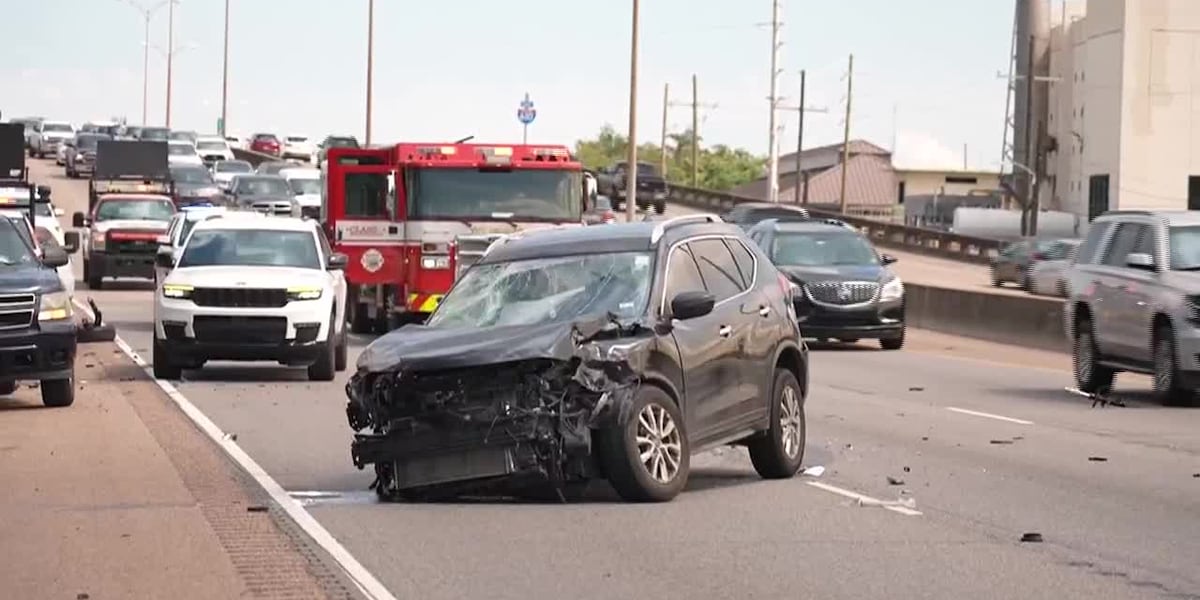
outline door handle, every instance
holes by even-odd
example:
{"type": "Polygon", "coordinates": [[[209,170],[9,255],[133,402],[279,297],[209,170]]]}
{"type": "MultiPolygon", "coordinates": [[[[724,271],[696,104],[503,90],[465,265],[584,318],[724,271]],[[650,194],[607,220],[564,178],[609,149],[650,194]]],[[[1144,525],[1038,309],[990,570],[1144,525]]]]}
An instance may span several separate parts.
{"type": "Polygon", "coordinates": [[[770,307],[764,305],[759,308],[758,314],[763,317],[768,317],[770,314],[770,307]]]}
{"type": "Polygon", "coordinates": [[[722,338],[727,338],[731,335],[732,331],[731,326],[727,325],[722,325],[719,329],[718,333],[722,338]]]}

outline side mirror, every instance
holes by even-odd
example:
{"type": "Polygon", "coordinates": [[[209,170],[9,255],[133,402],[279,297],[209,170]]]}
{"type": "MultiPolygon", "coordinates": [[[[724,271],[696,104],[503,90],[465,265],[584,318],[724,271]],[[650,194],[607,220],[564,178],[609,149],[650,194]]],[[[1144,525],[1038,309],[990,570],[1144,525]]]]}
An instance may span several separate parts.
{"type": "Polygon", "coordinates": [[[57,268],[69,264],[69,256],[64,248],[56,246],[48,246],[43,249],[42,263],[46,266],[52,268],[57,268]]]}
{"type": "Polygon", "coordinates": [[[72,223],[74,227],[78,228],[82,228],[87,226],[87,219],[83,212],[75,212],[73,215],[72,223]]]}
{"type": "Polygon", "coordinates": [[[56,217],[60,217],[65,215],[65,211],[61,208],[54,208],[53,212],[56,217]]]}
{"type": "Polygon", "coordinates": [[[348,265],[349,260],[347,255],[339,253],[335,253],[330,256],[327,263],[327,270],[344,270],[348,265]]]}
{"type": "Polygon", "coordinates": [[[715,298],[712,294],[705,291],[684,291],[674,296],[671,301],[671,316],[676,319],[685,320],[703,316],[711,313],[715,305],[715,298]]]}
{"type": "Polygon", "coordinates": [[[159,249],[155,257],[155,262],[156,266],[168,269],[174,268],[175,262],[174,252],[171,247],[159,248],[159,249]]]}
{"type": "Polygon", "coordinates": [[[1144,253],[1129,253],[1126,258],[1126,265],[1129,267],[1138,269],[1154,271],[1155,269],[1155,265],[1153,257],[1151,255],[1144,253]]]}
{"type": "Polygon", "coordinates": [[[38,185],[36,188],[36,194],[39,200],[45,202],[49,201],[52,192],[50,187],[43,185],[38,185]]]}
{"type": "Polygon", "coordinates": [[[64,239],[63,250],[69,254],[73,254],[77,252],[80,246],[80,236],[78,232],[72,231],[64,232],[64,239]]]}
{"type": "Polygon", "coordinates": [[[880,257],[881,262],[884,266],[889,265],[896,263],[899,259],[891,255],[886,254],[882,254],[880,257]]]}

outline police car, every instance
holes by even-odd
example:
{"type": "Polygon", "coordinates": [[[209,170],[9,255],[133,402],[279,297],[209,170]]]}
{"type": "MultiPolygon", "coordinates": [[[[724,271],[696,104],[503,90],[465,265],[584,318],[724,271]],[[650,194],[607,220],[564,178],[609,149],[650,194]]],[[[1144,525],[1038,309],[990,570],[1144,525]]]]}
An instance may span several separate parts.
{"type": "Polygon", "coordinates": [[[271,361],[290,366],[306,366],[310,381],[330,381],[347,366],[345,255],[335,254],[316,221],[289,217],[261,216],[257,218],[210,218],[196,221],[177,252],[157,254],[158,265],[169,271],[155,290],[153,368],[156,379],[178,379],[183,369],[200,369],[208,360],[271,361]]]}

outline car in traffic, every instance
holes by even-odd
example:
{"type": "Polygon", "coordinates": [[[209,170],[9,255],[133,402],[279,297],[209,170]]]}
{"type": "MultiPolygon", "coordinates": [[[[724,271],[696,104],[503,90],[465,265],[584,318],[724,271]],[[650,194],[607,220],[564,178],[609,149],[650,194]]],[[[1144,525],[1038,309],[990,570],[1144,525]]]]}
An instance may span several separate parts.
{"type": "Polygon", "coordinates": [[[177,141],[186,142],[195,145],[199,137],[197,133],[193,131],[179,130],[171,130],[168,136],[168,141],[177,141]]]}
{"type": "Polygon", "coordinates": [[[668,501],[687,485],[691,454],[727,444],[747,445],[754,468],[763,478],[792,478],[803,460],[806,433],[804,407],[809,378],[808,356],[792,310],[791,285],[737,227],[721,223],[715,215],[692,215],[663,221],[624,223],[603,227],[556,227],[499,238],[463,275],[424,325],[407,325],[377,339],[362,352],[347,388],[347,416],[355,435],[350,450],[356,467],[375,466],[377,494],[383,499],[452,497],[505,489],[554,489],[560,498],[575,497],[592,479],[606,478],[622,498],[633,501],[668,501]]]}
{"type": "Polygon", "coordinates": [[[228,143],[222,137],[201,137],[196,142],[195,147],[204,164],[210,166],[219,161],[228,160],[234,160],[235,157],[228,143]]]}
{"type": "Polygon", "coordinates": [[[170,141],[171,129],[164,127],[142,127],[137,134],[136,139],[143,141],[170,141]]]}
{"type": "Polygon", "coordinates": [[[249,162],[242,160],[225,160],[215,162],[212,166],[211,170],[215,182],[225,189],[235,176],[254,173],[254,168],[249,162]]]}
{"type": "Polygon", "coordinates": [[[46,120],[38,123],[29,138],[29,157],[44,158],[48,155],[56,155],[59,145],[63,144],[66,140],[74,137],[76,131],[70,122],[46,120]]]}
{"type": "Polygon", "coordinates": [[[315,147],[308,137],[303,135],[292,134],[284,137],[281,155],[284,159],[291,159],[306,162],[311,161],[316,151],[315,147]]]}
{"type": "Polygon", "coordinates": [[[189,165],[199,166],[203,167],[204,163],[197,151],[196,147],[192,142],[177,140],[168,141],[167,149],[168,157],[168,164],[172,166],[189,165]]]}
{"type": "Polygon", "coordinates": [[[593,225],[611,224],[617,222],[615,211],[610,198],[606,196],[596,196],[590,203],[587,210],[583,216],[584,224],[593,225]]]}
{"type": "Polygon", "coordinates": [[[170,270],[170,266],[163,266],[162,261],[157,260],[157,254],[169,253],[173,256],[177,256],[192,229],[198,222],[212,218],[220,218],[230,215],[236,215],[240,217],[263,217],[259,214],[248,212],[230,212],[227,207],[215,206],[192,205],[180,208],[168,224],[165,233],[158,237],[156,241],[158,247],[156,252],[155,283],[156,288],[170,270]]]}
{"type": "Polygon", "coordinates": [[[127,277],[153,279],[158,236],[164,233],[176,210],[175,204],[170,197],[156,194],[136,194],[114,193],[99,196],[89,215],[77,211],[73,216],[73,226],[82,230],[83,276],[90,289],[101,290],[105,278],[127,277]]]}
{"type": "Polygon", "coordinates": [[[300,216],[300,206],[286,180],[276,175],[252,175],[238,175],[232,180],[225,194],[225,203],[236,209],[246,209],[280,215],[300,216]]]}
{"type": "Polygon", "coordinates": [[[250,148],[251,151],[274,156],[280,156],[282,152],[282,144],[276,135],[267,133],[256,133],[251,137],[250,148]]]}
{"type": "Polygon", "coordinates": [[[1063,239],[1055,242],[1045,253],[1045,259],[1035,262],[1032,266],[1029,273],[1030,291],[1035,294],[1062,297],[1067,297],[1065,271],[1069,267],[1082,240],[1076,239],[1063,239]]]}
{"type": "MultiPolygon", "coordinates": [[[[640,162],[636,164],[637,173],[636,182],[637,188],[634,200],[638,208],[646,210],[652,209],[658,214],[663,214],[669,189],[666,179],[657,166],[646,162],[640,162]]],[[[622,207],[626,197],[626,188],[627,174],[629,169],[627,161],[621,161],[600,169],[596,175],[598,194],[610,197],[618,209],[622,207]]]]}
{"type": "Polygon", "coordinates": [[[1150,375],[1154,392],[1165,405],[1199,405],[1197,393],[1200,388],[1200,256],[1200,213],[1182,210],[1128,211],[1108,211],[1093,220],[1072,264],[1066,271],[1068,297],[1063,306],[1064,328],[1073,348],[1073,370],[1078,390],[1107,397],[1120,371],[1150,375]]]}
{"type": "Polygon", "coordinates": [[[312,168],[282,169],[279,174],[287,183],[290,188],[294,198],[299,205],[302,216],[317,219],[321,216],[323,178],[320,171],[312,168]]]}
{"type": "Polygon", "coordinates": [[[897,260],[885,254],[879,254],[864,235],[852,229],[821,221],[783,221],[768,218],[751,228],[748,235],[767,255],[779,271],[799,288],[795,296],[795,309],[803,337],[827,341],[834,339],[851,344],[862,339],[876,339],[884,350],[900,350],[905,342],[905,292],[902,280],[888,267],[897,260]]]}
{"type": "Polygon", "coordinates": [[[316,221],[285,218],[238,219],[218,218],[196,222],[178,254],[159,253],[159,264],[171,269],[155,292],[154,313],[153,372],[158,379],[178,379],[183,369],[199,369],[209,360],[270,361],[290,366],[304,366],[311,381],[331,381],[347,364],[347,343],[345,323],[346,284],[343,272],[347,257],[334,253],[316,221]]]}
{"type": "Polygon", "coordinates": [[[0,205],[0,218],[5,218],[14,224],[35,250],[39,258],[43,257],[48,248],[55,248],[65,251],[68,262],[55,268],[67,296],[73,297],[75,288],[75,276],[70,260],[70,255],[78,251],[79,235],[74,232],[64,235],[53,218],[38,220],[36,226],[28,220],[27,203],[24,210],[20,209],[4,208],[10,205],[0,205]],[[59,237],[55,236],[52,228],[59,229],[59,237]],[[54,223],[49,228],[50,222],[54,223]]]}
{"type": "Polygon", "coordinates": [[[1055,245],[1056,241],[1051,239],[1031,240],[1027,239],[1010,243],[1001,248],[998,254],[990,259],[989,266],[991,284],[995,287],[1001,287],[1006,283],[1015,283],[1020,288],[1028,291],[1030,287],[1030,274],[1036,263],[1048,258],[1047,252],[1055,245]]]}
{"type": "Polygon", "coordinates": [[[49,246],[39,251],[13,221],[7,218],[0,218],[0,302],[0,366],[0,397],[15,393],[19,381],[38,381],[43,405],[50,407],[66,407],[74,402],[74,366],[77,344],[72,297],[65,291],[56,270],[69,262],[67,252],[61,247],[49,246]]]}
{"type": "Polygon", "coordinates": [[[810,212],[802,207],[778,203],[758,202],[746,202],[738,204],[722,215],[722,219],[727,222],[734,223],[748,231],[760,222],[770,219],[781,221],[807,221],[811,220],[810,212]]]}
{"type": "Polygon", "coordinates": [[[176,165],[169,168],[175,196],[174,199],[178,207],[191,206],[189,205],[220,203],[223,199],[223,192],[207,169],[202,166],[190,165],[176,165]]]}
{"type": "Polygon", "coordinates": [[[281,161],[264,161],[255,168],[255,173],[262,175],[279,175],[282,171],[290,169],[295,169],[299,166],[295,162],[281,161]]]}
{"type": "Polygon", "coordinates": [[[330,135],[325,138],[319,143],[315,149],[315,154],[312,159],[313,164],[319,165],[325,161],[327,151],[331,148],[359,148],[360,145],[356,137],[352,136],[336,135],[330,135]]]}
{"type": "Polygon", "coordinates": [[[112,139],[109,135],[98,133],[88,133],[80,132],[67,146],[64,168],[66,176],[73,179],[85,175],[90,175],[95,169],[98,141],[112,139]]]}

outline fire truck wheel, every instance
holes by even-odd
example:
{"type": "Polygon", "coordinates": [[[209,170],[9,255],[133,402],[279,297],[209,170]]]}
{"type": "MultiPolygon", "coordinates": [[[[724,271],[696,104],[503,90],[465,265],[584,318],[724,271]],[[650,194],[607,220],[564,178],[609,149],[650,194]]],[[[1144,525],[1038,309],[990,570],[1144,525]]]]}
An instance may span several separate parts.
{"type": "Polygon", "coordinates": [[[370,321],[368,317],[366,305],[362,303],[353,303],[349,304],[350,309],[351,307],[349,321],[352,333],[364,334],[370,333],[373,325],[370,321]]]}

